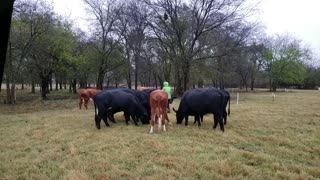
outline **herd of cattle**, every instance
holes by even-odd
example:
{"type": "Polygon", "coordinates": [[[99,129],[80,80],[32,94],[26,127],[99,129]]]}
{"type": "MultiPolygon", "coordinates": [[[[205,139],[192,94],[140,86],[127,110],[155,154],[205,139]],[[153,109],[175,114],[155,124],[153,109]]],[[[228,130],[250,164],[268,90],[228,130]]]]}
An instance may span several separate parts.
{"type": "MultiPolygon", "coordinates": [[[[158,124],[159,129],[166,131],[165,123],[170,120],[167,115],[168,96],[166,92],[156,89],[145,89],[137,91],[137,90],[128,89],[122,88],[124,89],[110,89],[102,91],[95,89],[80,89],[80,101],[79,106],[81,108],[83,103],[86,109],[90,99],[93,99],[95,108],[95,120],[96,126],[99,130],[101,128],[100,124],[102,119],[107,127],[109,126],[108,119],[115,124],[114,114],[123,110],[126,124],[128,124],[131,118],[137,126],[139,121],[143,124],[151,124],[150,133],[153,133],[154,124],[158,124]]],[[[196,89],[192,89],[185,92],[182,96],[178,110],[173,108],[173,110],[176,114],[177,124],[181,124],[184,118],[185,120],[185,125],[188,126],[188,116],[195,116],[195,121],[200,127],[204,114],[213,114],[214,123],[213,128],[217,128],[218,123],[221,130],[224,131],[224,126],[227,122],[227,117],[230,113],[230,96],[228,92],[222,89],[208,88],[200,88],[196,89]],[[228,113],[226,110],[227,107],[228,113]]]]}

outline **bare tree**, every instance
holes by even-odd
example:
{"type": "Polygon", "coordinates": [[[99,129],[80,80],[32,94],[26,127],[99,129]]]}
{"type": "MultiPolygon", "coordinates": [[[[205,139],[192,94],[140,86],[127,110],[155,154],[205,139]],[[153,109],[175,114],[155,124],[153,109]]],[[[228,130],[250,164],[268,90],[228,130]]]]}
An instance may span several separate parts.
{"type": "Polygon", "coordinates": [[[124,64],[123,62],[117,63],[116,64],[112,63],[112,55],[113,51],[118,49],[120,41],[121,40],[123,31],[119,31],[117,27],[117,23],[119,23],[119,16],[121,8],[121,4],[114,0],[110,0],[106,1],[102,0],[83,0],[87,6],[89,11],[93,17],[94,27],[93,33],[93,37],[97,43],[94,45],[98,53],[98,62],[97,83],[97,87],[101,89],[103,88],[103,84],[106,73],[124,64]]]}
{"type": "Polygon", "coordinates": [[[16,82],[19,76],[22,77],[22,67],[25,67],[27,64],[27,59],[30,51],[34,43],[40,35],[44,34],[48,29],[47,23],[49,23],[51,14],[49,5],[44,2],[40,1],[29,2],[23,1],[19,1],[15,6],[15,10],[13,16],[13,22],[11,31],[9,51],[7,71],[6,70],[7,88],[7,103],[11,104],[15,104],[15,88],[16,82]],[[11,82],[11,87],[7,84],[11,82]]]}
{"type": "Polygon", "coordinates": [[[150,20],[150,24],[154,31],[154,35],[159,41],[159,43],[173,59],[175,66],[176,90],[181,93],[189,88],[191,63],[198,58],[205,59],[209,57],[200,56],[201,51],[206,48],[205,44],[200,44],[199,41],[207,36],[211,32],[219,28],[225,28],[241,20],[253,10],[249,8],[245,8],[245,0],[234,0],[236,1],[228,0],[221,1],[209,0],[194,0],[189,4],[185,4],[178,0],[167,0],[163,1],[158,1],[155,3],[148,3],[156,15],[150,20]]]}

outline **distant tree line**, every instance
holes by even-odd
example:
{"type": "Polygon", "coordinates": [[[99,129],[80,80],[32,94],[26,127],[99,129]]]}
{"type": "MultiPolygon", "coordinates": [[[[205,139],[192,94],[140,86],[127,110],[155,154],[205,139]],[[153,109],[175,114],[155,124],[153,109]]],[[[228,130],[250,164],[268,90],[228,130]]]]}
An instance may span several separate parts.
{"type": "Polygon", "coordinates": [[[314,88],[320,83],[320,69],[311,65],[312,55],[309,49],[302,46],[302,42],[287,34],[277,35],[268,38],[259,23],[247,21],[247,17],[255,14],[254,5],[248,5],[245,0],[193,0],[189,2],[177,0],[131,0],[127,1],[113,0],[83,0],[91,20],[90,33],[73,28],[71,21],[56,14],[53,10],[52,4],[42,0],[16,0],[13,15],[4,76],[7,92],[6,103],[14,104],[16,84],[20,84],[23,89],[25,84],[31,85],[31,92],[35,94],[36,84],[40,86],[42,98],[46,99],[49,91],[69,88],[71,93],[77,93],[77,87],[84,88],[90,86],[95,86],[101,89],[107,86],[124,86],[137,89],[138,86],[148,86],[161,87],[164,81],[168,81],[174,87],[176,95],[181,95],[185,91],[191,88],[212,86],[221,88],[234,87],[242,88],[247,91],[256,87],[268,87],[273,91],[282,86],[292,86],[314,88]]]}

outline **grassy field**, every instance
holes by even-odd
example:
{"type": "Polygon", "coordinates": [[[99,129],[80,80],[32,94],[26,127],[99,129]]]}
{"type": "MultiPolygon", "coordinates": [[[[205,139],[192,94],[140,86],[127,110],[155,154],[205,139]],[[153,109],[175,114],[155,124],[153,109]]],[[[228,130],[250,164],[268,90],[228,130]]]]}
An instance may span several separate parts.
{"type": "MultiPolygon", "coordinates": [[[[53,92],[49,95],[50,101],[41,101],[38,95],[33,96],[25,92],[18,92],[18,104],[14,106],[0,105],[0,179],[227,179],[320,179],[320,91],[296,91],[276,93],[276,100],[272,101],[271,92],[257,91],[253,93],[240,93],[240,100],[238,106],[235,102],[235,94],[232,93],[231,115],[223,134],[219,129],[212,130],[213,121],[211,115],[205,116],[203,126],[199,128],[193,124],[192,117],[188,127],[176,125],[175,117],[173,112],[168,115],[173,125],[167,126],[167,132],[157,132],[148,135],[149,126],[145,125],[134,126],[132,122],[126,127],[122,113],[116,114],[117,123],[105,128],[103,123],[100,131],[96,129],[94,123],[94,111],[91,103],[88,110],[79,110],[77,97],[62,93],[53,92]]],[[[180,100],[176,100],[172,106],[177,108],[180,100]]]]}

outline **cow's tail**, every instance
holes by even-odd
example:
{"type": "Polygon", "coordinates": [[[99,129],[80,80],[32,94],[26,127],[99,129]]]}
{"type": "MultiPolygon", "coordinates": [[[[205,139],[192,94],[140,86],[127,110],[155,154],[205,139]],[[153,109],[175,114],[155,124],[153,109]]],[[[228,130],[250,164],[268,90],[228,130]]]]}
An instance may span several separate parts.
{"type": "Polygon", "coordinates": [[[230,103],[231,97],[229,95],[229,100],[228,104],[229,102],[228,109],[228,116],[230,116],[230,103]]]}

